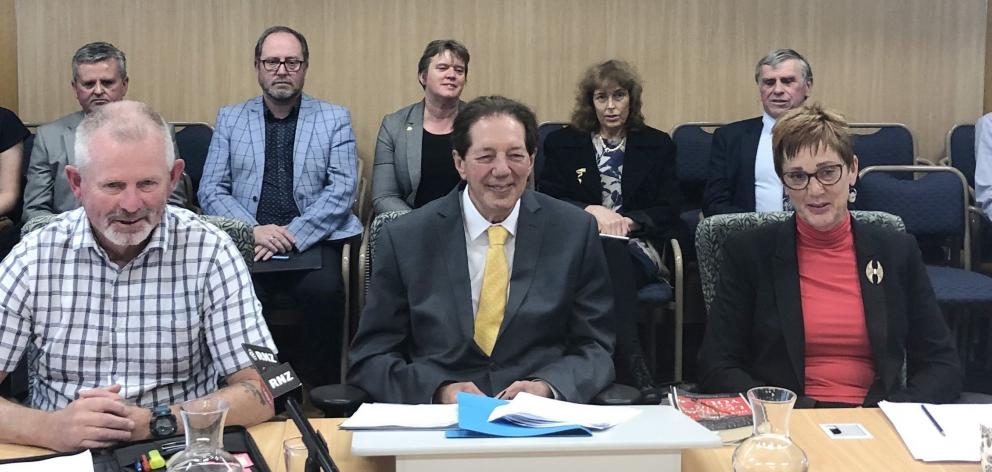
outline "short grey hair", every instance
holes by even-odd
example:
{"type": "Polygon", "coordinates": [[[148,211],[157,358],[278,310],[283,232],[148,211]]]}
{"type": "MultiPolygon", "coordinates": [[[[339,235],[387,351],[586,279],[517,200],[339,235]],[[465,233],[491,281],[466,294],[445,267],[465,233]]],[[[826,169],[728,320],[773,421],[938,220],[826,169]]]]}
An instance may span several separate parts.
{"type": "Polygon", "coordinates": [[[811,67],[805,58],[793,49],[775,49],[759,60],[755,68],[755,82],[759,83],[761,68],[766,65],[775,68],[782,63],[788,60],[796,60],[800,63],[802,76],[804,83],[808,85],[812,83],[813,77],[811,67]]]}
{"type": "Polygon", "coordinates": [[[126,56],[122,51],[110,43],[101,41],[88,43],[77,50],[74,55],[72,61],[72,77],[74,83],[78,78],[78,68],[79,64],[93,64],[109,60],[116,60],[121,79],[127,78],[126,61],[126,56]]]}
{"type": "Polygon", "coordinates": [[[144,138],[149,132],[158,133],[162,138],[166,167],[171,170],[175,161],[175,153],[168,124],[159,113],[155,111],[148,105],[140,102],[124,100],[99,107],[85,117],[76,130],[74,148],[74,157],[75,165],[81,173],[89,164],[91,158],[90,151],[90,141],[94,133],[103,128],[109,128],[112,138],[117,142],[133,142],[144,138]]]}

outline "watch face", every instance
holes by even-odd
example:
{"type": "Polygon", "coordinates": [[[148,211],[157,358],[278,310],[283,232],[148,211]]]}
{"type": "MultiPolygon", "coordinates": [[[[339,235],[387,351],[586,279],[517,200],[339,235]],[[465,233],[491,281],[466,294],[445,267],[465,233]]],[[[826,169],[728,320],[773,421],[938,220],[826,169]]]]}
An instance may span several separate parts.
{"type": "Polygon", "coordinates": [[[158,417],[153,420],[152,430],[154,435],[161,436],[165,436],[173,434],[176,430],[175,426],[170,417],[158,417]]]}

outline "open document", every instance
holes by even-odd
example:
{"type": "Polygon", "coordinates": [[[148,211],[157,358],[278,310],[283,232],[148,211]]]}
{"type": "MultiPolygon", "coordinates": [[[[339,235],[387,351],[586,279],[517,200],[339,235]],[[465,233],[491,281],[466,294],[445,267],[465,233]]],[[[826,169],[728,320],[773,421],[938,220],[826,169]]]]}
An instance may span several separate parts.
{"type": "Polygon", "coordinates": [[[958,404],[937,405],[925,404],[926,409],[921,408],[921,403],[895,403],[882,401],[879,406],[898,433],[914,458],[923,461],[963,461],[978,462],[980,455],[980,436],[979,423],[992,424],[992,405],[958,404]],[[933,420],[927,416],[928,411],[933,420]]]}
{"type": "Polygon", "coordinates": [[[538,428],[543,427],[552,427],[568,425],[576,425],[595,430],[604,430],[629,420],[639,414],[642,410],[628,407],[602,406],[578,404],[546,398],[523,392],[515,396],[513,400],[494,408],[488,418],[489,422],[501,419],[522,426],[538,428]]]}
{"type": "Polygon", "coordinates": [[[363,403],[352,416],[340,425],[340,429],[351,430],[429,429],[447,429],[458,424],[458,415],[457,404],[434,404],[412,405],[381,403],[363,403]]]}

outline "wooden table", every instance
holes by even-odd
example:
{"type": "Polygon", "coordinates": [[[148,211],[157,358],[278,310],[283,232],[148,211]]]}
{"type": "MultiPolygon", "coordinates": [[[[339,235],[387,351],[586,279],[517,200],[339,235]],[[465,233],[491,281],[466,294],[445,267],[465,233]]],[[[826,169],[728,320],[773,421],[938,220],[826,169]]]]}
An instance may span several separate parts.
{"type": "MultiPolygon", "coordinates": [[[[926,463],[914,460],[898,434],[880,409],[875,408],[837,409],[794,410],[790,426],[791,437],[808,456],[811,472],[852,471],[946,472],[975,471],[979,469],[978,463],[926,463]],[[836,440],[828,438],[819,425],[825,423],[861,423],[874,439],[854,440],[836,440]]],[[[686,472],[705,471],[731,471],[731,462],[734,446],[727,446],[717,449],[705,449],[687,450],[683,452],[682,470],[686,472]]]]}
{"type": "MultiPolygon", "coordinates": [[[[977,463],[926,463],[914,460],[880,409],[824,409],[820,410],[798,410],[793,413],[791,424],[792,437],[807,454],[812,472],[851,471],[948,472],[978,471],[977,463]],[[828,438],[818,426],[822,423],[861,423],[875,438],[864,440],[833,440],[828,438]]],[[[350,455],[351,432],[338,430],[339,419],[315,419],[311,422],[328,440],[331,454],[342,472],[391,472],[395,470],[393,460],[387,457],[359,457],[350,455]]],[[[281,447],[283,439],[300,434],[291,422],[271,422],[252,427],[250,431],[273,472],[284,472],[281,447]]],[[[682,455],[682,470],[686,472],[707,472],[730,471],[733,446],[723,448],[687,450],[682,455]]],[[[16,445],[0,444],[0,459],[44,454],[50,452],[43,449],[16,445]]]]}

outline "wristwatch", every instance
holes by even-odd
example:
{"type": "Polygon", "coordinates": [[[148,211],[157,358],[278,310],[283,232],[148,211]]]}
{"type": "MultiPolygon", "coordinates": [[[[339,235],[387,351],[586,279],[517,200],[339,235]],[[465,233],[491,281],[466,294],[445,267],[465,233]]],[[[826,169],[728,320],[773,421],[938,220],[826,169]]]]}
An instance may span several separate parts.
{"type": "Polygon", "coordinates": [[[156,438],[162,438],[171,436],[175,434],[177,430],[177,423],[175,415],[171,411],[168,405],[162,404],[150,408],[151,413],[151,417],[149,425],[151,435],[156,438]]]}

